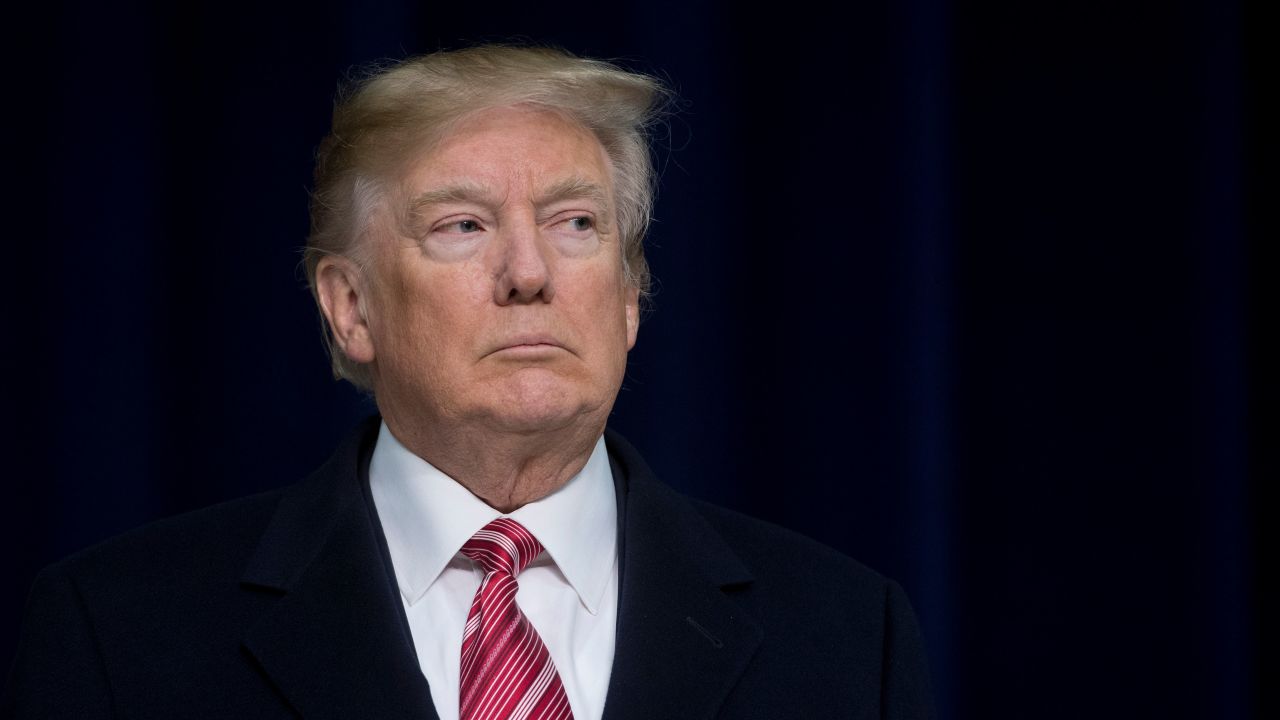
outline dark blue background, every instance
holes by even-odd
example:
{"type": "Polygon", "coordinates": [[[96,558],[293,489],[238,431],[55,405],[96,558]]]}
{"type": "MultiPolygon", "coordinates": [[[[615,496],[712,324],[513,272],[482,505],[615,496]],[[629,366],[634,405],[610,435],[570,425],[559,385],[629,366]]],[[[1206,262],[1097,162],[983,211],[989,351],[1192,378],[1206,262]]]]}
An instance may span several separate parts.
{"type": "Polygon", "coordinates": [[[1262,690],[1260,663],[1276,636],[1266,608],[1274,559],[1262,480],[1276,478],[1274,439],[1260,430],[1276,410],[1271,276],[1274,197],[1263,200],[1262,173],[1275,160],[1274,119],[1263,106],[1263,21],[1253,7],[1231,2],[861,2],[823,13],[792,2],[747,11],[740,2],[494,3],[344,2],[93,3],[58,0],[30,8],[7,29],[6,140],[10,194],[3,272],[6,398],[3,533],[6,560],[0,657],[11,657],[24,595],[37,568],[70,552],[155,518],[294,482],[318,464],[370,405],[330,376],[299,265],[313,150],[326,130],[336,81],[352,65],[483,40],[528,37],[667,77],[681,101],[658,143],[663,182],[648,254],[659,283],[613,419],[671,485],[810,534],[903,582],[924,624],[943,717],[1245,717],[1276,706],[1262,690]]]}

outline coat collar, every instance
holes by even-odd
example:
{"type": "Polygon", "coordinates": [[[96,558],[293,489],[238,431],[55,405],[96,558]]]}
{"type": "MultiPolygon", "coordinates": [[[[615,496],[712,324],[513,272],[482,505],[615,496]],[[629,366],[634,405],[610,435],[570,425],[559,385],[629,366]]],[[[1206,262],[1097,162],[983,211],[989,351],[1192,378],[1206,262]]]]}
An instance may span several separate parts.
{"type": "Polygon", "coordinates": [[[242,585],[257,590],[284,594],[253,627],[242,643],[295,710],[305,718],[344,718],[359,717],[436,719],[427,684],[420,671],[380,529],[362,480],[378,425],[375,417],[345,442],[326,464],[301,484],[287,490],[242,580],[242,585]]]}
{"type": "MultiPolygon", "coordinates": [[[[379,421],[373,417],[306,481],[286,491],[241,581],[248,591],[274,593],[281,597],[253,626],[242,644],[302,717],[437,718],[427,684],[420,671],[379,524],[363,478],[379,421]]],[[[759,627],[732,597],[749,589],[752,575],[687,500],[658,482],[634,448],[614,432],[605,433],[618,492],[621,575],[615,656],[604,713],[605,720],[662,717],[712,717],[747,665],[762,637],[759,627]]]]}
{"type": "Polygon", "coordinates": [[[606,432],[606,439],[614,465],[615,482],[619,483],[622,570],[614,662],[604,713],[604,720],[663,717],[700,718],[714,716],[754,654],[762,636],[759,626],[734,599],[733,594],[749,591],[752,575],[688,500],[658,481],[635,449],[616,433],[606,432]]]}

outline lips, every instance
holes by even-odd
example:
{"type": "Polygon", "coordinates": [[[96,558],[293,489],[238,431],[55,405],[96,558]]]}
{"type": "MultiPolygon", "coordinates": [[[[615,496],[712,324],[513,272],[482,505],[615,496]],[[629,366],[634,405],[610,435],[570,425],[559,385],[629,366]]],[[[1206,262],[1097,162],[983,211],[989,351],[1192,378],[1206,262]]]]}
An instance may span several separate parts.
{"type": "Polygon", "coordinates": [[[548,334],[521,334],[507,340],[502,347],[507,348],[511,347],[526,346],[549,345],[557,347],[563,347],[561,343],[555,338],[548,334]]]}
{"type": "Polygon", "coordinates": [[[564,344],[554,336],[546,333],[520,333],[503,339],[497,343],[491,353],[500,353],[506,351],[511,351],[519,353],[527,353],[557,349],[567,350],[564,344]]]}

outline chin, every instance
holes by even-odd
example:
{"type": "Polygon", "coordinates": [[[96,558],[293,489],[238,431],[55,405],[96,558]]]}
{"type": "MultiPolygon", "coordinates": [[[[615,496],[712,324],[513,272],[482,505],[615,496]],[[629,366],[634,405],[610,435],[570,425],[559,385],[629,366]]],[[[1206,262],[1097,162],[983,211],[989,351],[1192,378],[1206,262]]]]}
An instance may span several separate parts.
{"type": "Polygon", "coordinates": [[[519,433],[540,432],[569,425],[591,413],[592,408],[600,404],[587,401],[580,389],[570,383],[537,381],[529,382],[527,377],[524,381],[513,383],[491,407],[491,415],[495,426],[505,431],[519,433]]]}
{"type": "Polygon", "coordinates": [[[542,433],[559,428],[566,427],[581,419],[584,414],[581,407],[573,408],[565,406],[511,406],[494,408],[490,415],[490,426],[503,432],[515,434],[529,434],[542,433]]]}

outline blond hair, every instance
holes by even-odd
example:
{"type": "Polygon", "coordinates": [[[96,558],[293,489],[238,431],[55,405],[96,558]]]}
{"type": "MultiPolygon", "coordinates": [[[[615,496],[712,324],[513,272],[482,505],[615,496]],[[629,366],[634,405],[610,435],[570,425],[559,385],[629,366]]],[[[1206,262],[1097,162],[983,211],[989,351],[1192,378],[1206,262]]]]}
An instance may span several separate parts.
{"type": "MultiPolygon", "coordinates": [[[[341,92],[334,108],[332,130],[318,147],[311,207],[311,229],[304,255],[305,272],[314,297],[318,262],[328,254],[349,257],[364,269],[367,249],[363,243],[374,209],[405,162],[441,139],[455,122],[480,109],[526,104],[545,107],[560,113],[592,132],[602,145],[612,165],[623,268],[627,283],[646,295],[651,281],[642,243],[651,216],[655,183],[648,134],[670,94],[652,77],[630,72],[604,61],[582,58],[552,48],[487,45],[414,57],[371,71],[341,92]]],[[[368,367],[346,358],[325,321],[324,331],[334,373],[362,388],[372,389],[368,367]]]]}

